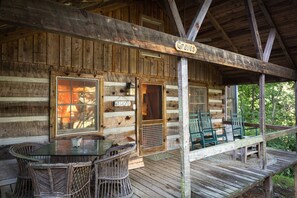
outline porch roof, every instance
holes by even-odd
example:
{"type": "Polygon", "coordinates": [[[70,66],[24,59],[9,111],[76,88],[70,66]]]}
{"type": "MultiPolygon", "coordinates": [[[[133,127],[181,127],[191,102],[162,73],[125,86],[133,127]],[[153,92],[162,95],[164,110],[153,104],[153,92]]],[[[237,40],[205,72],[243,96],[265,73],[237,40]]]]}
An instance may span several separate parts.
{"type": "MultiPolygon", "coordinates": [[[[197,38],[194,43],[198,49],[199,54],[193,55],[175,51],[174,44],[176,40],[183,40],[178,37],[137,26],[91,14],[80,10],[94,11],[103,13],[106,11],[129,5],[132,1],[119,1],[115,0],[109,1],[100,0],[94,1],[72,1],[56,0],[65,6],[60,6],[51,2],[29,1],[22,5],[21,1],[15,0],[13,1],[2,1],[0,8],[2,14],[0,18],[3,22],[1,26],[2,39],[6,35],[14,32],[16,26],[22,28],[27,27],[81,37],[88,39],[100,40],[117,44],[156,51],[177,56],[182,56],[215,64],[222,74],[224,84],[232,84],[251,83],[258,82],[258,75],[262,73],[266,74],[266,79],[271,82],[292,80],[296,80],[296,65],[297,59],[296,53],[297,41],[295,36],[297,33],[296,22],[297,14],[296,10],[297,6],[295,1],[289,1],[281,0],[277,1],[259,0],[253,2],[255,11],[258,21],[259,32],[263,44],[265,44],[267,36],[271,28],[276,28],[277,32],[275,44],[273,45],[270,62],[268,63],[255,59],[256,55],[252,41],[245,9],[244,3],[232,0],[228,1],[219,0],[212,3],[206,18],[203,23],[197,38]],[[79,10],[72,7],[78,7],[82,9],[79,10]]],[[[177,0],[177,6],[186,30],[189,29],[190,23],[194,17],[202,1],[181,1],[177,0]]],[[[166,1],[157,1],[151,0],[155,3],[159,4],[160,8],[170,17],[170,13],[166,7],[166,1]]]]}

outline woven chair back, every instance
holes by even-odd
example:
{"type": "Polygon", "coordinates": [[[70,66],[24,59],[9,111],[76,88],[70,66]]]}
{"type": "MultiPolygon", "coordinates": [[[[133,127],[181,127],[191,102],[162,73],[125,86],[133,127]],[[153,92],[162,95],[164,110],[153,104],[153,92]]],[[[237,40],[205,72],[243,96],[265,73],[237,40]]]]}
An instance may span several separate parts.
{"type": "Polygon", "coordinates": [[[65,164],[61,163],[55,164],[50,164],[30,163],[29,168],[30,174],[32,178],[34,190],[34,197],[74,197],[79,198],[90,197],[90,179],[92,167],[92,162],[83,162],[81,163],[73,163],[65,164]]]}
{"type": "Polygon", "coordinates": [[[95,162],[95,172],[96,176],[95,187],[95,198],[102,197],[129,197],[133,195],[132,185],[131,185],[129,177],[128,164],[131,153],[135,149],[136,145],[134,144],[128,144],[120,146],[116,146],[109,149],[103,157],[95,162]]]}

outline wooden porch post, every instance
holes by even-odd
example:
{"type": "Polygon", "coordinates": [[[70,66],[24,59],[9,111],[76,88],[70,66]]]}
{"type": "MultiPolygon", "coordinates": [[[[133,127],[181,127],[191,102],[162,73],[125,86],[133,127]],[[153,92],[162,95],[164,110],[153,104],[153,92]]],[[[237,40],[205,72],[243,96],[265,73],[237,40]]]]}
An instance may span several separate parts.
{"type": "MultiPolygon", "coordinates": [[[[297,127],[297,81],[295,81],[295,91],[294,89],[295,93],[295,124],[297,127]]],[[[296,148],[296,153],[297,151],[297,133],[295,134],[296,138],[296,146],[295,144],[296,148]]],[[[297,188],[296,187],[296,176],[295,179],[295,192],[297,188]]],[[[296,191],[295,193],[295,198],[296,196],[296,191]]]]}
{"type": "Polygon", "coordinates": [[[185,58],[181,58],[178,63],[178,84],[179,90],[178,88],[179,106],[179,130],[181,142],[180,140],[181,165],[181,189],[182,197],[190,197],[191,195],[191,188],[190,171],[189,148],[189,122],[188,99],[188,60],[185,58]]]}
{"type": "Polygon", "coordinates": [[[227,97],[228,91],[228,86],[225,86],[225,90],[224,101],[224,106],[225,110],[224,115],[224,120],[227,121],[227,114],[228,116],[227,108],[228,100],[227,102],[228,98],[228,95],[227,97]]]}
{"type": "Polygon", "coordinates": [[[265,111],[265,74],[261,74],[259,80],[260,93],[259,98],[260,113],[259,118],[260,131],[263,138],[263,142],[261,144],[261,151],[262,167],[264,169],[266,169],[267,163],[266,152],[266,148],[265,131],[265,118],[266,120],[265,111]]]}
{"type": "Polygon", "coordinates": [[[294,191],[295,198],[297,197],[297,165],[295,165],[293,170],[294,172],[294,189],[295,193],[294,191]]]}
{"type": "MultiPolygon", "coordinates": [[[[265,192],[265,198],[272,198],[273,196],[273,185],[272,176],[270,176],[266,178],[264,182],[265,192]]],[[[296,186],[296,183],[295,184],[296,186]]]]}

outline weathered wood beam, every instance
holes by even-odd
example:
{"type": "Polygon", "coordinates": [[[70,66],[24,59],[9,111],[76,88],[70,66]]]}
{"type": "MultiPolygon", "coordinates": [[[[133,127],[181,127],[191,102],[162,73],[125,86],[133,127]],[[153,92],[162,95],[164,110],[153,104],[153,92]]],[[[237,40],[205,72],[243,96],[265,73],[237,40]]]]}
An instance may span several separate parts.
{"type": "Polygon", "coordinates": [[[207,16],[210,21],[217,31],[221,33],[224,40],[225,39],[227,41],[232,48],[234,52],[238,53],[238,49],[237,48],[233,43],[227,34],[218,22],[213,16],[210,12],[209,10],[207,13],[207,16]]]}
{"type": "Polygon", "coordinates": [[[208,157],[216,155],[222,153],[230,151],[247,146],[253,145],[254,144],[263,142],[263,137],[261,136],[256,136],[254,137],[248,138],[222,144],[217,145],[212,147],[209,147],[197,150],[191,151],[189,155],[190,155],[190,160],[191,162],[194,161],[208,157]]]}
{"type": "Polygon", "coordinates": [[[293,128],[282,130],[283,131],[272,132],[265,135],[265,137],[266,141],[267,141],[278,138],[284,136],[295,134],[297,133],[297,127],[291,127],[293,128]]]}
{"type": "Polygon", "coordinates": [[[47,1],[29,0],[25,1],[19,0],[11,0],[9,1],[0,1],[0,20],[7,23],[39,29],[40,30],[53,32],[80,37],[85,39],[98,40],[115,44],[138,48],[145,49],[161,53],[194,59],[235,68],[238,68],[280,77],[292,80],[297,80],[296,70],[283,67],[245,56],[199,43],[195,42],[191,42],[188,40],[129,23],[70,7],[61,5],[51,1],[47,1]],[[176,40],[179,40],[193,44],[197,47],[197,54],[191,54],[178,51],[174,48],[176,40]]]}
{"type": "Polygon", "coordinates": [[[293,197],[297,197],[297,165],[295,165],[294,168],[293,172],[294,170],[294,194],[295,196],[293,197]]]}
{"type": "MultiPolygon", "coordinates": [[[[295,95],[295,126],[297,126],[297,81],[295,81],[294,91],[295,95]]],[[[297,132],[295,136],[296,137],[295,141],[296,143],[295,142],[296,146],[295,144],[296,151],[297,153],[297,132]]],[[[297,180],[297,176],[296,174],[295,181],[297,180]]],[[[296,190],[297,192],[297,189],[296,190]]]]}
{"type": "Polygon", "coordinates": [[[178,83],[179,109],[179,130],[181,141],[180,147],[181,159],[181,185],[182,197],[190,197],[191,195],[191,187],[190,168],[189,149],[190,151],[189,144],[190,146],[189,139],[190,139],[189,134],[189,119],[188,96],[188,60],[185,58],[181,58],[178,64],[178,83]]]}
{"type": "Polygon", "coordinates": [[[213,0],[204,0],[204,1],[201,7],[198,11],[192,22],[192,23],[187,34],[187,38],[192,41],[195,41],[196,38],[203,21],[209,8],[212,1],[213,0]]]}
{"type": "Polygon", "coordinates": [[[270,177],[265,178],[264,182],[265,194],[265,198],[272,198],[273,196],[273,185],[272,176],[268,176],[270,177]]]}
{"type": "Polygon", "coordinates": [[[269,33],[269,34],[265,48],[263,56],[263,61],[268,62],[269,60],[272,49],[272,48],[274,41],[276,33],[276,30],[273,28],[272,28],[269,33]]]}
{"type": "MultiPolygon", "coordinates": [[[[179,90],[178,88],[179,108],[179,132],[181,141],[180,145],[181,163],[181,191],[182,197],[191,197],[191,185],[190,168],[189,149],[190,151],[189,144],[190,146],[189,139],[190,139],[189,132],[189,111],[188,104],[189,106],[188,99],[188,58],[181,58],[178,62],[178,84],[179,90]]],[[[182,23],[178,10],[176,6],[175,0],[168,0],[169,7],[174,18],[174,21],[178,30],[180,37],[185,38],[186,36],[185,30],[182,23]]]]}
{"type": "Polygon", "coordinates": [[[186,38],[186,33],[180,16],[176,5],[175,0],[167,0],[169,6],[171,11],[171,13],[173,17],[175,24],[180,36],[183,38],[186,38]]]}
{"type": "Polygon", "coordinates": [[[286,58],[289,63],[293,68],[297,68],[297,67],[292,58],[289,52],[277,27],[264,3],[263,0],[257,0],[257,2],[264,15],[265,18],[269,25],[276,30],[276,37],[279,43],[279,44],[283,51],[286,58]]]}
{"type": "MultiPolygon", "coordinates": [[[[266,124],[266,129],[279,130],[291,129],[293,127],[289,126],[284,126],[270,125],[266,124]]],[[[258,125],[260,124],[249,123],[244,123],[245,126],[257,128],[261,127],[258,125]]],[[[223,124],[227,124],[231,125],[233,123],[230,121],[223,121],[223,124]]]]}
{"type": "Polygon", "coordinates": [[[259,80],[259,101],[259,118],[260,132],[261,134],[264,138],[263,142],[261,144],[261,151],[262,167],[264,169],[266,169],[267,165],[266,145],[266,141],[265,134],[266,130],[265,123],[266,119],[265,108],[265,74],[261,74],[259,80]]]}
{"type": "Polygon", "coordinates": [[[252,0],[244,0],[246,10],[247,10],[249,24],[251,31],[254,44],[255,48],[256,48],[256,52],[258,59],[263,60],[263,51],[260,37],[258,29],[257,24],[253,7],[252,2],[252,0]]]}

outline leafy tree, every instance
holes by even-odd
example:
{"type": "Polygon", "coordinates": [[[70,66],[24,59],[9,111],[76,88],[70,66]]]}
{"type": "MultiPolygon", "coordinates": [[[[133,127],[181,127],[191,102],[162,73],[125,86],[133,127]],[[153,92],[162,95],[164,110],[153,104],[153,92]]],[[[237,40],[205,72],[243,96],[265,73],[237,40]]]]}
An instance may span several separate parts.
{"type": "MultiPolygon", "coordinates": [[[[285,126],[295,126],[295,105],[294,82],[284,82],[282,83],[270,83],[265,85],[265,98],[266,124],[285,126]]],[[[259,85],[240,85],[238,89],[239,107],[243,114],[246,122],[253,123],[259,123],[259,85]]],[[[268,142],[268,146],[271,146],[275,148],[287,150],[295,150],[295,136],[285,136],[268,142]]]]}

